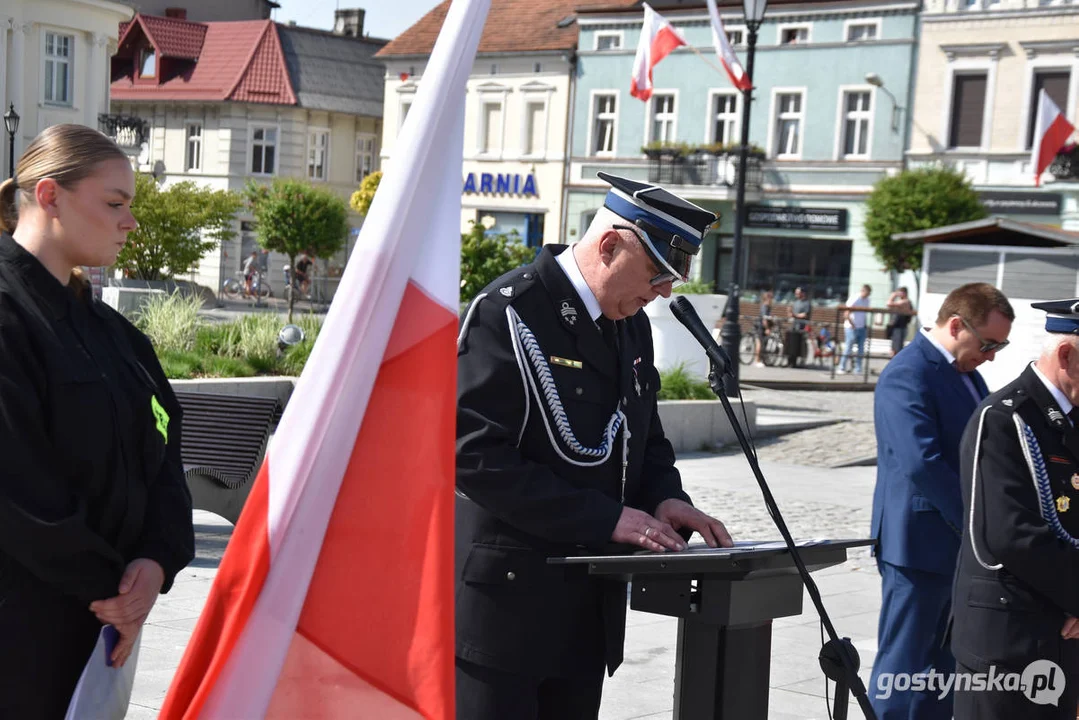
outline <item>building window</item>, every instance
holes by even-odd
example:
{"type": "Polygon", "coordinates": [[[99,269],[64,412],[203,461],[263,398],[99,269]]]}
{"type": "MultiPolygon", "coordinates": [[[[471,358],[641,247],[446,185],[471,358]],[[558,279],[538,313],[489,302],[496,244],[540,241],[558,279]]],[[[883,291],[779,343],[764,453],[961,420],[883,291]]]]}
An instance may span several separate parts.
{"type": "Polygon", "coordinates": [[[1033,136],[1037,119],[1038,102],[1040,95],[1040,91],[1044,89],[1051,100],[1064,112],[1065,116],[1069,115],[1068,98],[1068,89],[1070,81],[1070,72],[1066,70],[1041,70],[1034,73],[1031,91],[1030,105],[1026,144],[1027,149],[1032,148],[1033,136]]]}
{"type": "Polygon", "coordinates": [[[742,46],[745,42],[745,32],[741,29],[727,29],[726,33],[729,43],[733,46],[742,46]]]}
{"type": "Polygon", "coordinates": [[[740,139],[738,135],[738,98],[736,93],[730,92],[714,93],[712,100],[712,142],[726,145],[738,143],[740,139]]]}
{"type": "Polygon", "coordinates": [[[622,46],[622,32],[597,32],[595,36],[595,44],[594,49],[600,51],[619,50],[622,46]]]}
{"type": "Polygon", "coordinates": [[[147,48],[143,48],[140,52],[139,71],[139,77],[152,78],[156,76],[156,51],[151,47],[147,48]]]}
{"type": "Polygon", "coordinates": [[[851,275],[852,245],[851,240],[784,237],[747,236],[745,288],[751,291],[774,291],[776,302],[792,302],[795,288],[803,287],[814,302],[845,302],[851,275]]]}
{"type": "Polygon", "coordinates": [[[356,182],[360,182],[376,169],[375,162],[375,137],[372,135],[358,135],[356,139],[356,153],[355,157],[356,169],[356,182]]]}
{"type": "Polygon", "coordinates": [[[675,141],[675,130],[676,110],[675,95],[671,93],[655,93],[651,99],[651,106],[650,141],[669,143],[675,141]]]}
{"type": "Polygon", "coordinates": [[[847,25],[846,34],[846,38],[847,42],[857,42],[872,41],[878,38],[878,23],[851,23],[847,25]]]}
{"type": "Polygon", "coordinates": [[[399,123],[399,129],[403,126],[411,107],[414,98],[411,96],[401,98],[400,102],[399,123]]]}
{"type": "Polygon", "coordinates": [[[189,123],[186,127],[186,141],[185,170],[202,170],[202,125],[198,123],[189,123]]]}
{"type": "Polygon", "coordinates": [[[784,45],[803,44],[809,41],[809,25],[784,26],[780,25],[778,29],[779,37],[779,44],[784,45]]]}
{"type": "Polygon", "coordinates": [[[251,143],[252,147],[251,154],[252,159],[251,166],[251,173],[257,175],[274,175],[276,168],[277,128],[262,126],[254,126],[251,131],[251,143]]]}
{"type": "Polygon", "coordinates": [[[45,102],[54,104],[67,105],[72,104],[72,95],[71,80],[72,76],[71,65],[73,54],[74,37],[50,32],[45,32],[45,77],[44,98],[45,102]]]}
{"type": "Polygon", "coordinates": [[[503,109],[503,100],[482,100],[479,133],[479,144],[478,151],[482,154],[491,154],[502,151],[503,109]]]}
{"type": "Polygon", "coordinates": [[[317,130],[309,132],[308,137],[307,179],[326,181],[328,174],[329,130],[317,130]]]}
{"type": "Polygon", "coordinates": [[[953,81],[948,144],[949,148],[972,148],[981,147],[987,87],[987,73],[956,74],[953,81]]]}
{"type": "Polygon", "coordinates": [[[498,68],[497,64],[491,64],[490,69],[490,75],[495,76],[498,72],[498,68]]]}
{"type": "Polygon", "coordinates": [[[542,71],[542,64],[538,62],[534,64],[534,73],[541,73],[542,71]]]}
{"type": "Polygon", "coordinates": [[[799,91],[794,93],[777,93],[776,98],[775,142],[774,155],[778,158],[796,158],[800,156],[801,142],[801,128],[804,117],[803,96],[799,91]]]}
{"type": "Polygon", "coordinates": [[[590,155],[614,155],[615,129],[617,117],[617,96],[613,94],[598,94],[594,96],[592,112],[593,116],[590,155]]]}
{"type": "Polygon", "coordinates": [[[869,154],[869,127],[871,115],[871,93],[867,91],[852,91],[844,93],[843,102],[843,158],[867,158],[869,154]]]}
{"type": "Polygon", "coordinates": [[[525,126],[523,142],[523,154],[541,156],[546,153],[546,102],[542,100],[528,100],[525,104],[525,126]]]}

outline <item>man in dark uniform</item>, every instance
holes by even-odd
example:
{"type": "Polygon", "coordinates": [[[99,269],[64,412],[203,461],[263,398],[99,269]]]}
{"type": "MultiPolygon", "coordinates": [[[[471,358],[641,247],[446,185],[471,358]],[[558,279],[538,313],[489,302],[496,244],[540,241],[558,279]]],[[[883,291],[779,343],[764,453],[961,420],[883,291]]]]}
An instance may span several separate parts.
{"type": "Polygon", "coordinates": [[[585,719],[598,717],[604,665],[612,673],[622,660],[627,587],[547,564],[547,558],[595,551],[614,541],[657,552],[682,550],[691,531],[698,531],[710,546],[732,544],[723,524],[694,508],[682,488],[673,450],[660,425],[655,398],[659,387],[649,322],[642,308],[658,296],[669,297],[673,284],[685,281],[704,232],[716,216],[657,187],[600,173],[613,186],[582,240],[573,247],[545,245],[535,262],[496,279],[472,302],[462,323],[458,354],[456,582],[457,717],[461,720],[585,719]]]}
{"type": "Polygon", "coordinates": [[[1010,384],[987,398],[966,428],[961,445],[961,478],[965,527],[953,591],[953,624],[950,644],[957,663],[954,709],[955,720],[1075,719],[1079,692],[1079,631],[1074,618],[1079,615],[1079,408],[1079,298],[1032,305],[1049,313],[1045,327],[1050,336],[1039,359],[1010,384]],[[969,683],[962,674],[983,674],[969,683]]]}

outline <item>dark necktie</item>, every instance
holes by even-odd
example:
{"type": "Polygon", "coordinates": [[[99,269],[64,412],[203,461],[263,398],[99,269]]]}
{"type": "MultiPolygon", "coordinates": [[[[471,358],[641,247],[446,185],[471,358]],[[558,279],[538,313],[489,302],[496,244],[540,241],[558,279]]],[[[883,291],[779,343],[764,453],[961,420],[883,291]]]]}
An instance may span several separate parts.
{"type": "Polygon", "coordinates": [[[1079,406],[1075,406],[1068,414],[1068,416],[1071,421],[1073,427],[1079,428],[1079,406]]]}
{"type": "Polygon", "coordinates": [[[596,322],[600,330],[604,340],[608,347],[617,355],[617,332],[615,322],[601,315],[596,322]]]}

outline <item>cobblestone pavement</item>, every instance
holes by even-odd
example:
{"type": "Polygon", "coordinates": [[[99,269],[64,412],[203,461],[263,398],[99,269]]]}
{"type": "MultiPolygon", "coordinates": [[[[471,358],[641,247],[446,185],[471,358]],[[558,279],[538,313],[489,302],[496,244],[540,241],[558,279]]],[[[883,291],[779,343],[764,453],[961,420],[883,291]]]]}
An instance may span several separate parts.
{"type": "MultiPolygon", "coordinates": [[[[779,411],[797,411],[806,415],[817,414],[823,418],[842,419],[839,423],[772,438],[760,438],[757,443],[759,460],[817,467],[833,467],[841,463],[875,456],[876,448],[873,421],[873,393],[865,391],[797,391],[750,389],[743,392],[746,400],[757,404],[758,412],[779,411]]],[[[727,447],[721,452],[740,452],[739,447],[727,447]]]]}

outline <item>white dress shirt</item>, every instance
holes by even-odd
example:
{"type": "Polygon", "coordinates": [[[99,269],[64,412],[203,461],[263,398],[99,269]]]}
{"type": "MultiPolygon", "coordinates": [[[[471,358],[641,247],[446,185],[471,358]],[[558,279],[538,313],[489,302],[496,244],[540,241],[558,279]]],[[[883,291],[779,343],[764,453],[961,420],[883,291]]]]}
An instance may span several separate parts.
{"type": "MultiPolygon", "coordinates": [[[[941,354],[947,363],[954,367],[955,365],[955,357],[940,344],[926,328],[921,328],[920,332],[941,354]]],[[[968,373],[958,372],[977,403],[981,402],[983,398],[977,389],[968,373]]]]}
{"type": "Polygon", "coordinates": [[[602,313],[597,299],[585,280],[581,272],[574,255],[575,248],[572,246],[555,257],[556,261],[564,272],[584,304],[592,320],[596,321],[602,313]]]}

